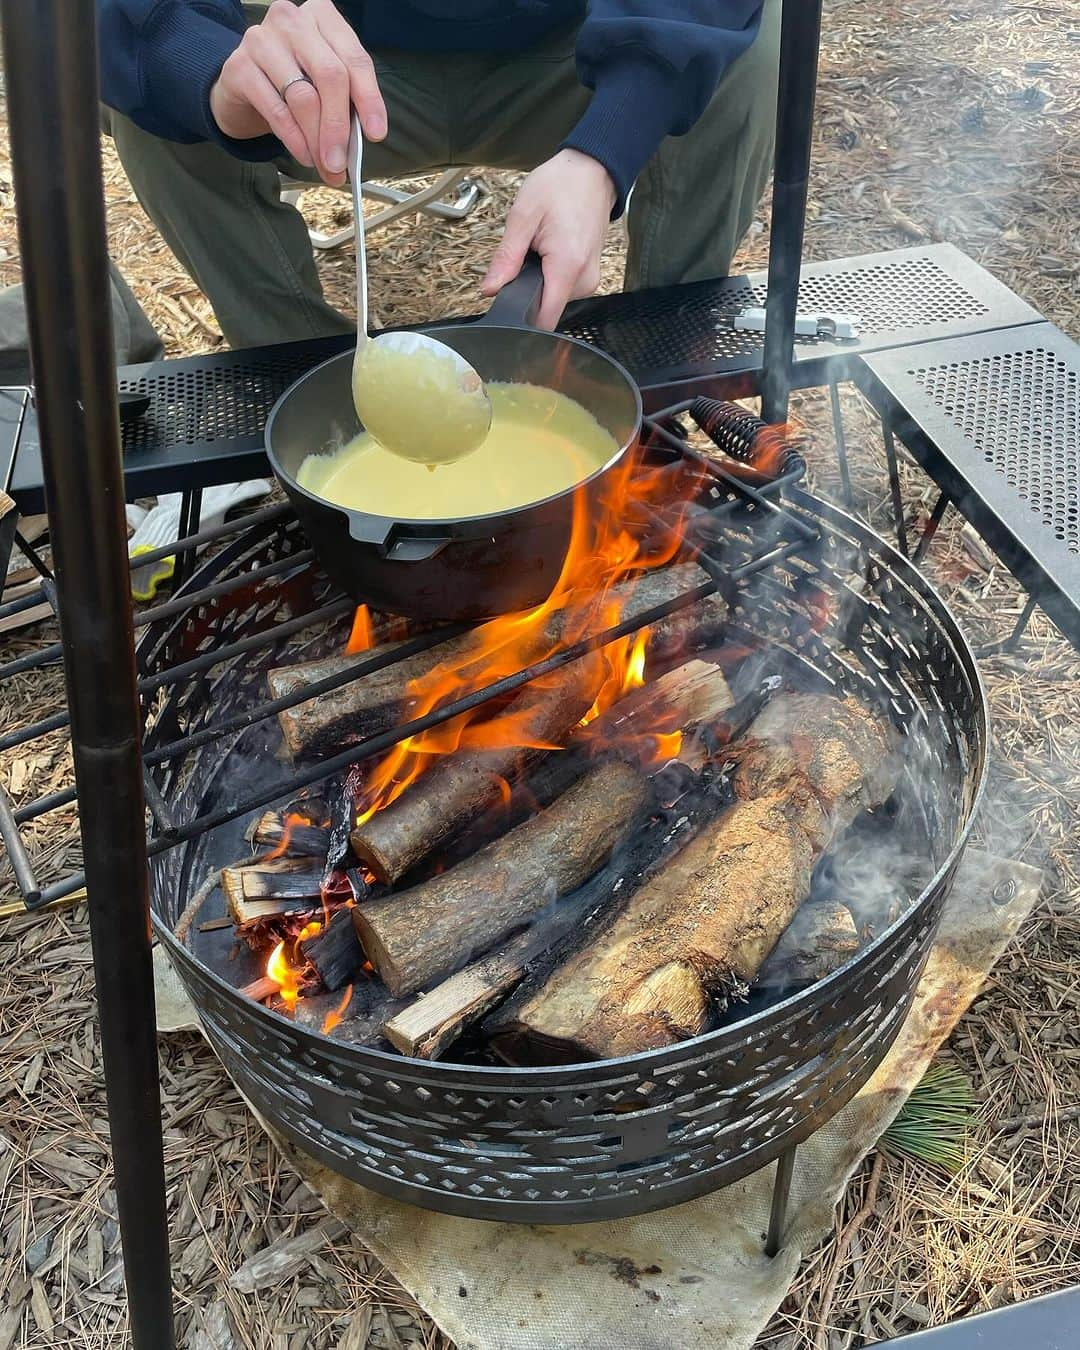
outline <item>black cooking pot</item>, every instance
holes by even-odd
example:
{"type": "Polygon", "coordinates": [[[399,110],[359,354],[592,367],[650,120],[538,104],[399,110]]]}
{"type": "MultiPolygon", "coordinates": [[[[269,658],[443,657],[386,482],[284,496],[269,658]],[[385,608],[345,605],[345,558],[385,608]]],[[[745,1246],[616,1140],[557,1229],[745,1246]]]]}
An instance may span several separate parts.
{"type": "MultiPolygon", "coordinates": [[[[282,395],[271,412],[264,434],[269,462],[303,523],[312,546],[329,575],[353,598],[390,612],[430,620],[472,620],[531,607],[545,599],[557,580],[569,541],[575,490],[583,489],[595,502],[605,479],[639,439],[642,412],[640,394],[629,374],[613,358],[584,342],[527,326],[543,288],[540,260],[531,254],[518,278],[501,291],[486,315],[468,324],[431,326],[423,329],[462,354],[485,380],[529,383],[554,388],[584,406],[613,437],[619,450],[577,488],[509,511],[461,519],[394,519],[341,507],[308,491],[295,480],[302,462],[311,452],[330,453],[362,429],[354,409],[351,388],[352,350],[343,352],[305,374],[282,395]]],[[[528,438],[523,436],[520,454],[529,455],[528,438]]]]}

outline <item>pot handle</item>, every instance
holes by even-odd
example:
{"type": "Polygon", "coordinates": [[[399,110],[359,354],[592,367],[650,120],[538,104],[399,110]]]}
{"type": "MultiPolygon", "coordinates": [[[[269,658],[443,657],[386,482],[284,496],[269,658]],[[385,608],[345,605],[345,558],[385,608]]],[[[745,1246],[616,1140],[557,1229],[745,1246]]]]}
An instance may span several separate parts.
{"type": "Polygon", "coordinates": [[[434,557],[446,547],[448,539],[402,538],[393,544],[386,553],[386,560],[405,563],[426,561],[434,557]]]}
{"type": "Polygon", "coordinates": [[[527,254],[518,276],[506,284],[497,294],[487,312],[475,322],[481,325],[532,327],[542,298],[544,282],[541,257],[531,249],[527,254]]]}

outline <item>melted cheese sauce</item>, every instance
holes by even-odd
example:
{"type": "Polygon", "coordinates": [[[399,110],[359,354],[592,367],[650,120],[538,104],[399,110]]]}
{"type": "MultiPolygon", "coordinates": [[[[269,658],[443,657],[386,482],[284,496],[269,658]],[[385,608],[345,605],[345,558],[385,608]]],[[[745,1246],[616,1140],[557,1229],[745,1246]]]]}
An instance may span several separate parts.
{"type": "Polygon", "coordinates": [[[396,519],[462,519],[516,508],[568,490],[603,466],[619,449],[613,436],[579,403],[549,388],[524,384],[488,383],[487,388],[492,407],[492,427],[478,449],[455,463],[431,465],[406,460],[384,448],[366,431],[332,454],[309,455],[301,465],[296,479],[306,490],[344,507],[396,519]]]}

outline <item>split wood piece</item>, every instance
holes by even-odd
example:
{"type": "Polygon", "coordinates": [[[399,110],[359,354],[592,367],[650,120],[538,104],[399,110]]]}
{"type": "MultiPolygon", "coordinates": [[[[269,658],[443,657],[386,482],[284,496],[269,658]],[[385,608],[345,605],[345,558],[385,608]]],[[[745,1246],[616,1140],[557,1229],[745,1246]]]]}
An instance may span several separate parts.
{"type": "Polygon", "coordinates": [[[221,873],[221,884],[230,913],[238,926],[302,909],[320,901],[323,875],[322,870],[312,870],[310,859],[280,858],[269,860],[256,860],[252,865],[225,867],[221,873]]]}
{"type": "Polygon", "coordinates": [[[802,904],[760,969],[755,988],[792,992],[810,986],[838,969],[858,950],[860,943],[854,917],[845,904],[836,901],[820,900],[802,904]]]}
{"type": "MultiPolygon", "coordinates": [[[[506,785],[515,782],[543,752],[512,745],[504,749],[449,754],[411,785],[402,796],[351,832],[352,851],[383,881],[393,882],[472,821],[504,800],[506,785]]],[[[729,688],[717,667],[695,658],[620,701],[588,729],[587,740],[633,755],[640,752],[640,739],[656,727],[685,729],[716,718],[733,706],[729,688]]],[[[495,722],[517,729],[507,734],[520,736],[524,727],[533,741],[562,744],[592,704],[597,681],[595,659],[586,658],[562,671],[543,688],[531,687],[512,702],[495,722]]]]}
{"type": "Polygon", "coordinates": [[[249,984],[239,988],[238,992],[257,1002],[263,1002],[268,998],[277,993],[280,987],[277,982],[264,975],[249,984]]]}
{"type": "Polygon", "coordinates": [[[630,899],[603,934],[552,972],[537,990],[524,991],[493,1023],[493,1047],[512,1064],[543,1064],[616,1057],[675,1043],[707,1030],[714,999],[735,984],[751,980],[809,892],[813,865],[835,832],[848,826],[862,808],[879,804],[888,796],[892,761],[890,731],[852,700],[818,695],[777,696],[755,720],[735,777],[740,801],[694,839],[630,899]]]}
{"type": "Polygon", "coordinates": [[[459,968],[477,953],[484,952],[554,900],[573,891],[601,867],[650,795],[642,775],[622,762],[614,761],[592,768],[549,807],[449,871],[399,895],[357,906],[352,912],[363,949],[394,996],[409,994],[459,968]]]}
{"type": "Polygon", "coordinates": [[[355,977],[364,961],[364,954],[357,937],[350,908],[342,908],[333,914],[320,933],[299,943],[301,954],[313,966],[325,989],[332,992],[341,989],[355,977]]]}
{"type": "Polygon", "coordinates": [[[409,1056],[434,1060],[470,1026],[492,1008],[520,981],[536,960],[548,957],[595,909],[602,899],[587,887],[576,896],[559,903],[542,924],[532,926],[514,936],[497,951],[464,968],[408,1006],[384,1024],[383,1033],[395,1048],[409,1056]]]}
{"type": "Polygon", "coordinates": [[[266,812],[255,821],[249,832],[250,843],[274,848],[284,846],[284,855],[316,858],[324,861],[329,848],[330,830],[302,821],[286,819],[293,813],[270,810],[266,812]]]}
{"type": "MultiPolygon", "coordinates": [[[[475,649],[482,627],[354,680],[331,692],[278,714],[286,751],[295,758],[325,755],[408,719],[407,685],[427,676],[441,664],[459,662],[475,649]]],[[[720,595],[714,594],[654,624],[649,649],[653,656],[667,659],[719,638],[727,619],[727,604],[720,595]]],[[[704,583],[708,575],[695,563],[684,563],[650,572],[612,588],[606,598],[619,605],[622,619],[630,618],[704,583]]],[[[379,655],[389,654],[402,643],[386,643],[359,656],[345,655],[271,670],[267,676],[270,693],[275,698],[293,695],[308,685],[379,655]]],[[[583,616],[580,606],[553,610],[543,632],[537,636],[536,660],[560,641],[596,633],[606,626],[607,603],[588,607],[596,617],[583,616]]]]}

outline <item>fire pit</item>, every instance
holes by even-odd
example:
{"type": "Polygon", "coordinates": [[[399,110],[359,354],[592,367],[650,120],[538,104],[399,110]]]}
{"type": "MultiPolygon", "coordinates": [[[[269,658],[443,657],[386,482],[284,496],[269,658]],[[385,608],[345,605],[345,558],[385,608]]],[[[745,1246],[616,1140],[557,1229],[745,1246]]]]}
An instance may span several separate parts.
{"type": "MultiPolygon", "coordinates": [[[[552,1223],[607,1219],[674,1205],[730,1183],[790,1151],[847,1102],[879,1063],[903,1021],[969,829],[984,777],[986,707],[971,652],[943,604],[910,564],[864,526],[805,492],[789,488],[784,501],[721,473],[696,500],[697,557],[674,596],[559,649],[543,669],[563,671],[645,628],[671,621],[720,590],[730,610],[723,644],[698,654],[728,670],[736,695],[749,692],[730,665],[731,652],[746,653],[755,689],[764,670],[795,688],[852,700],[892,727],[905,752],[889,808],[874,818],[882,844],[897,834],[897,858],[920,853],[915,869],[881,874],[878,917],[854,956],[831,975],[786,997],[756,993],[713,1013],[704,1034],[628,1055],[538,1067],[507,1067],[469,1038],[433,1062],[396,1053],[384,1040],[355,1044],[335,1018],[289,1016],[242,992],[262,976],[264,961],[236,943],[221,894],[203,886],[197,914],[185,913],[207,874],[245,853],[245,837],[279,781],[278,805],[417,734],[463,709],[524,688],[541,666],[496,675],[484,689],[346,748],[283,766],[279,728],[266,716],[350,679],[331,658],[321,682],[267,704],[268,671],[341,654],[353,611],[321,574],[291,513],[269,512],[201,569],[171,612],[149,628],[139,649],[143,686],[160,684],[144,745],[156,788],[176,823],[150,846],[154,926],[197,1007],[204,1029],[236,1083],[265,1119],[330,1168],[373,1189],[431,1208],[473,1217],[552,1223]]],[[[727,781],[721,771],[707,791],[667,785],[654,799],[653,838],[678,832],[727,781]]],[[[363,669],[387,670],[455,634],[409,633],[397,649],[378,648],[363,669]]],[[[585,885],[552,907],[585,918],[597,896],[585,885]]],[[[641,858],[618,850],[608,866],[640,878],[641,858]]],[[[661,436],[680,455],[692,459],[661,414],[661,436]]],[[[364,908],[371,877],[353,867],[364,908]]]]}

